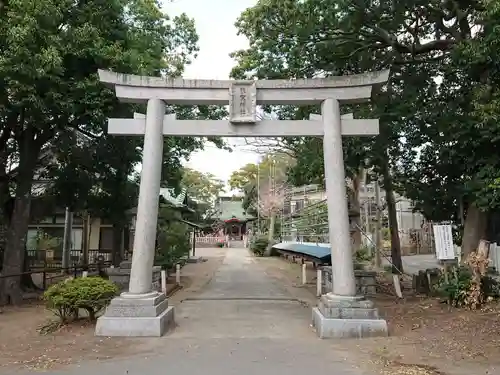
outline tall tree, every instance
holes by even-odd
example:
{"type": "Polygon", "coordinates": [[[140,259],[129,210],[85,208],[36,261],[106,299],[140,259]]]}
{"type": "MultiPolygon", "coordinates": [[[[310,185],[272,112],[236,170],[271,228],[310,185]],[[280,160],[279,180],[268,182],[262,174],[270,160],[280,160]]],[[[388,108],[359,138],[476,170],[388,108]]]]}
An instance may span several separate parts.
{"type": "Polygon", "coordinates": [[[238,170],[232,172],[229,182],[229,188],[239,190],[242,192],[250,185],[257,185],[257,181],[264,183],[272,177],[282,182],[286,180],[287,169],[296,162],[287,153],[271,151],[262,156],[260,161],[256,164],[252,163],[247,164],[238,170]]]}
{"type": "MultiPolygon", "coordinates": [[[[126,73],[154,75],[165,74],[178,75],[196,48],[197,37],[193,21],[182,15],[171,20],[161,12],[159,4],[156,0],[121,0],[80,2],[45,0],[34,2],[23,0],[12,0],[3,3],[0,13],[0,120],[2,131],[0,155],[3,159],[9,146],[15,143],[18,171],[15,180],[15,200],[4,255],[3,274],[19,274],[22,270],[26,233],[29,217],[31,198],[31,185],[42,150],[52,147],[58,148],[57,140],[65,138],[64,134],[75,129],[97,136],[102,136],[108,117],[123,117],[130,114],[130,107],[118,103],[113,92],[100,85],[96,72],[98,68],[110,69],[126,73]],[[4,142],[4,137],[8,137],[10,142],[4,142]]],[[[4,280],[1,290],[2,302],[18,303],[21,299],[19,280],[15,277],[4,280]]],[[[127,172],[119,171],[122,176],[127,172]]]]}
{"type": "MultiPolygon", "coordinates": [[[[414,163],[419,160],[419,148],[427,144],[455,144],[442,141],[442,133],[436,131],[434,125],[446,126],[446,122],[459,116],[468,122],[473,121],[470,111],[465,104],[453,103],[452,97],[459,95],[466,86],[455,78],[448,80],[449,70],[444,69],[452,60],[452,56],[459,46],[472,39],[472,31],[478,24],[478,15],[483,3],[476,1],[461,3],[450,1],[371,2],[357,1],[330,2],[325,0],[269,0],[258,2],[256,6],[243,13],[237,24],[240,32],[249,38],[250,49],[234,53],[239,63],[232,73],[238,78],[250,73],[259,78],[298,78],[357,73],[391,67],[392,75],[387,90],[378,93],[371,104],[355,109],[355,113],[380,118],[380,135],[368,147],[366,157],[373,169],[381,178],[386,194],[391,232],[391,254],[396,268],[402,269],[393,190],[418,196],[424,201],[421,207],[431,207],[436,195],[418,193],[404,180],[418,181],[417,175],[424,171],[429,175],[438,168],[438,163],[426,164],[423,157],[421,166],[413,168],[414,163]],[[411,169],[401,173],[403,160],[410,161],[411,169]],[[445,86],[436,83],[435,77],[444,77],[445,86]],[[447,120],[440,119],[444,113],[447,120]]],[[[347,153],[362,154],[366,149],[346,142],[347,153]]],[[[436,182],[438,186],[448,185],[446,178],[436,182]]],[[[460,167],[450,173],[450,181],[456,172],[464,168],[460,167]]],[[[439,188],[439,194],[451,191],[447,188],[439,188]]],[[[315,177],[309,173],[302,176],[311,179],[315,177]]],[[[352,170],[357,171],[360,165],[352,165],[352,170]]],[[[468,184],[461,180],[462,190],[468,184]]],[[[298,118],[305,118],[299,109],[298,118]]],[[[469,133],[470,140],[477,136],[469,133]]],[[[451,202],[448,196],[444,201],[451,202]]]]}
{"type": "Polygon", "coordinates": [[[200,203],[204,203],[213,204],[220,193],[224,191],[225,183],[210,173],[205,173],[189,168],[185,167],[181,169],[183,174],[182,179],[182,186],[187,189],[188,196],[200,203]]]}

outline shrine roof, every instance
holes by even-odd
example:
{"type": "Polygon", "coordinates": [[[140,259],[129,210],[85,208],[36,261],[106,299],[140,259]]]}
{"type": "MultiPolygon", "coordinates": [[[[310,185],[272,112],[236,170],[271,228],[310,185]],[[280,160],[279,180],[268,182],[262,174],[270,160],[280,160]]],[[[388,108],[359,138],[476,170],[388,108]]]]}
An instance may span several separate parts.
{"type": "Polygon", "coordinates": [[[222,200],[218,202],[218,210],[219,214],[216,216],[220,220],[227,221],[232,220],[243,221],[247,221],[255,218],[251,215],[247,214],[243,208],[241,199],[236,201],[230,200],[222,200]]]}

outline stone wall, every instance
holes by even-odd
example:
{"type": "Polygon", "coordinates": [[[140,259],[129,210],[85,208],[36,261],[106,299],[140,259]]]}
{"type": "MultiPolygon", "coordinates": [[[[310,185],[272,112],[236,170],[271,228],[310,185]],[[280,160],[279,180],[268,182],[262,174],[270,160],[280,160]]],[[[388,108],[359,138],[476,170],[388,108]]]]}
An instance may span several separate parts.
{"type": "MultiPolygon", "coordinates": [[[[372,295],[376,294],[376,271],[355,270],[355,276],[356,282],[357,294],[364,295],[372,295]]],[[[322,273],[322,294],[324,294],[332,291],[333,287],[332,282],[332,270],[330,266],[321,267],[322,273]]]]}

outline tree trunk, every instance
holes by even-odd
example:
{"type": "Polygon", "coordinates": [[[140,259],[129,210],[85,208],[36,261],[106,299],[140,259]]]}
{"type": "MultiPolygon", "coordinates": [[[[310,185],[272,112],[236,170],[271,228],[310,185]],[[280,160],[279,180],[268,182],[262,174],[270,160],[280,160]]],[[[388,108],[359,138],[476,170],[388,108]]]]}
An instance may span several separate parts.
{"type": "Polygon", "coordinates": [[[89,222],[89,216],[86,210],[82,214],[83,229],[82,252],[82,258],[81,262],[84,266],[89,264],[89,250],[90,234],[90,230],[91,226],[89,222]]]}
{"type": "Polygon", "coordinates": [[[399,231],[397,219],[396,203],[394,193],[393,185],[387,162],[385,160],[383,171],[383,183],[385,192],[388,215],[391,243],[391,249],[392,271],[394,273],[402,273],[403,269],[399,231]]]}
{"type": "Polygon", "coordinates": [[[6,243],[6,239],[8,231],[8,228],[12,212],[11,211],[11,202],[12,200],[9,193],[9,183],[4,168],[0,168],[0,233],[0,273],[2,270],[3,259],[6,243]]]}
{"type": "Polygon", "coordinates": [[[380,270],[381,267],[381,253],[383,249],[382,236],[381,229],[382,231],[382,208],[380,196],[380,188],[378,180],[375,183],[375,188],[376,210],[377,208],[376,215],[375,230],[374,234],[375,242],[375,267],[380,270]]]}
{"type": "Polygon", "coordinates": [[[464,259],[472,252],[476,250],[480,241],[485,237],[487,228],[488,218],[488,213],[480,210],[475,203],[468,206],[465,219],[463,236],[462,240],[461,249],[462,259],[464,259]]]}
{"type": "MultiPolygon", "coordinates": [[[[6,247],[4,253],[2,275],[20,275],[24,270],[24,262],[26,243],[26,235],[28,228],[30,215],[31,197],[31,179],[27,181],[19,180],[17,188],[13,214],[11,219],[7,236],[6,247]]],[[[2,279],[0,283],[0,304],[6,304],[10,303],[16,305],[22,303],[21,275],[2,279]]]]}
{"type": "Polygon", "coordinates": [[[350,208],[351,220],[353,224],[352,240],[353,246],[352,251],[355,252],[361,248],[362,244],[361,223],[359,194],[362,175],[364,173],[361,171],[358,175],[354,176],[352,180],[352,195],[348,194],[351,201],[350,204],[350,208]]]}
{"type": "Polygon", "coordinates": [[[112,258],[112,262],[115,267],[118,267],[122,260],[123,250],[123,238],[125,226],[122,222],[113,222],[113,239],[112,258]]]}
{"type": "Polygon", "coordinates": [[[272,213],[270,217],[270,225],[268,235],[268,245],[264,254],[264,256],[270,256],[272,252],[272,247],[273,245],[275,224],[276,214],[274,213],[272,213]]]}
{"type": "Polygon", "coordinates": [[[70,264],[72,244],[73,233],[73,213],[68,206],[65,210],[65,219],[63,240],[62,267],[65,273],[70,273],[70,264]]]}

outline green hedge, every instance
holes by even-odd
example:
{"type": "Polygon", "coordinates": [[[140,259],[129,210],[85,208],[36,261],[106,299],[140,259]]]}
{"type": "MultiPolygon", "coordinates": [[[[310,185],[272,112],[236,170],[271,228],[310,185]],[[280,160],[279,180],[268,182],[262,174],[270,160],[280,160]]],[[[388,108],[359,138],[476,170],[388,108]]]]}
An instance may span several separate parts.
{"type": "Polygon", "coordinates": [[[46,303],[46,307],[53,312],[59,318],[61,323],[66,323],[74,319],[78,318],[78,313],[80,309],[86,310],[91,321],[96,320],[96,315],[108,305],[113,297],[117,295],[118,291],[118,287],[110,281],[99,277],[85,277],[65,280],[49,287],[44,293],[43,298],[46,303]]]}
{"type": "Polygon", "coordinates": [[[268,237],[264,236],[259,236],[254,238],[253,238],[250,244],[250,249],[255,255],[259,256],[263,256],[269,243],[268,237]]]}

